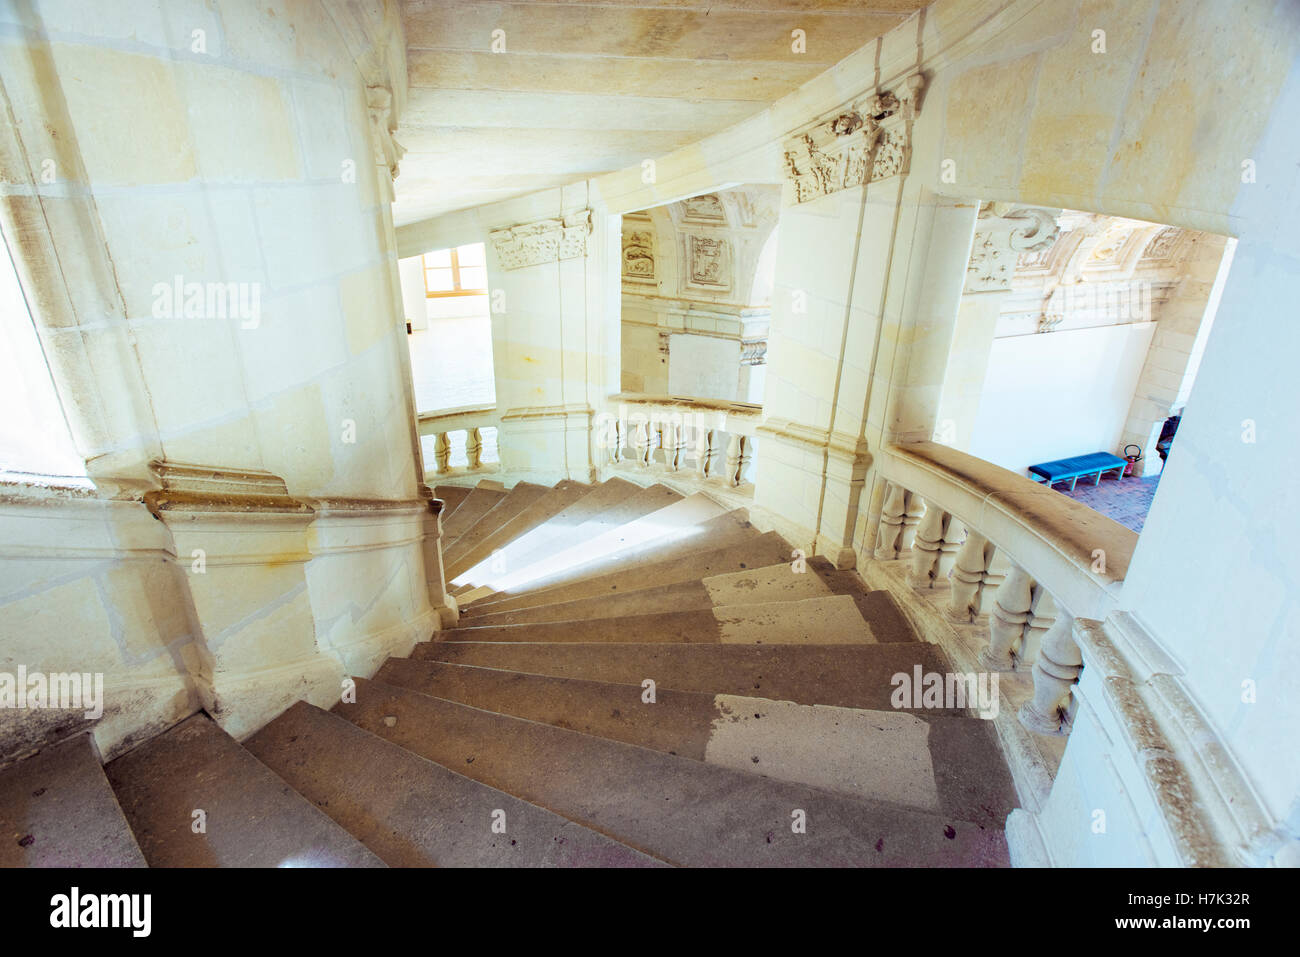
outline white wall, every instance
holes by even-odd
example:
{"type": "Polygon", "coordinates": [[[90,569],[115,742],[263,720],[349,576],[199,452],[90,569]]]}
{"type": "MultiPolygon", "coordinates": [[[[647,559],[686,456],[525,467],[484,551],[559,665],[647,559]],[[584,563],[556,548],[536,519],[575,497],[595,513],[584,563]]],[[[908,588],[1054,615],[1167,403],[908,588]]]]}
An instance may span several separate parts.
{"type": "Polygon", "coordinates": [[[1021,474],[1032,464],[1097,451],[1120,452],[1117,448],[1132,397],[1156,324],[1152,322],[1098,327],[998,339],[994,341],[971,443],[970,453],[1021,474]]]}
{"type": "Polygon", "coordinates": [[[679,396],[730,399],[737,397],[739,379],[741,346],[738,340],[685,334],[669,336],[670,359],[668,369],[669,394],[679,396]]]}

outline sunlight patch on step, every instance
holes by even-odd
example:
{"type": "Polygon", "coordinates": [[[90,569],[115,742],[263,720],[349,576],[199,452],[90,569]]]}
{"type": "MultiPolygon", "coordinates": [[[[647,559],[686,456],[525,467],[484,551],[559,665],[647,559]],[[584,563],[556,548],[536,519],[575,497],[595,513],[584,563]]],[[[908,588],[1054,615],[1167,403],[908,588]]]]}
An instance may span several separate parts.
{"type": "Polygon", "coordinates": [[[720,694],[713,699],[717,717],[713,720],[704,759],[708,763],[795,783],[808,784],[855,797],[879,800],[926,810],[940,810],[939,795],[928,743],[929,724],[912,714],[862,710],[720,694]]]}

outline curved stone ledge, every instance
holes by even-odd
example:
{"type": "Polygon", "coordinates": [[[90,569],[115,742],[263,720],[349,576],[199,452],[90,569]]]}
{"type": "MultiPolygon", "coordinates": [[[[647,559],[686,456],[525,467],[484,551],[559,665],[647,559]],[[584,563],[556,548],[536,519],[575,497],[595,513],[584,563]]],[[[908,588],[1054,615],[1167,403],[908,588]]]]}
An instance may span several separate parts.
{"type": "Polygon", "coordinates": [[[963,452],[931,442],[889,446],[879,456],[881,476],[934,503],[992,541],[1017,564],[1025,568],[1070,612],[1079,617],[1103,619],[1115,608],[1139,536],[1135,532],[1052,489],[963,452]]]}

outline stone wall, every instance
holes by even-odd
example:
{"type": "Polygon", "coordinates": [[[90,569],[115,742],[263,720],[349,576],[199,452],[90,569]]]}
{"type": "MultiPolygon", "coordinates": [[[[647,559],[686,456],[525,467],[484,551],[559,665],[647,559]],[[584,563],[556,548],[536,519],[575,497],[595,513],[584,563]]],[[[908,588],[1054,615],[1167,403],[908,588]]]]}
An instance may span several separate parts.
{"type": "MultiPolygon", "coordinates": [[[[438,627],[427,586],[426,525],[389,205],[399,149],[390,135],[405,92],[404,48],[395,4],[268,3],[70,4],[50,1],[6,5],[0,15],[0,83],[15,122],[0,134],[0,215],[92,491],[81,493],[8,483],[0,508],[0,667],[105,673],[107,710],[95,733],[107,756],[205,706],[236,735],[252,730],[299,696],[323,705],[337,700],[345,672],[368,674],[389,651],[400,651],[438,627]]],[[[0,713],[0,759],[70,730],[77,719],[0,713]]]]}

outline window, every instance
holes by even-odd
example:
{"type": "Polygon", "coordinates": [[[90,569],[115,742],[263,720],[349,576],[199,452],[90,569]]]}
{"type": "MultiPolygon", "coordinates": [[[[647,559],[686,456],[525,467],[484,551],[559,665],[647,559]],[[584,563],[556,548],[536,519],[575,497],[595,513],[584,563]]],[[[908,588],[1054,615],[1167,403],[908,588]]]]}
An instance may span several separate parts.
{"type": "Polygon", "coordinates": [[[0,240],[0,408],[5,411],[0,417],[0,473],[10,472],[52,476],[86,476],[84,463],[76,450],[30,313],[7,244],[0,240]]]}
{"type": "Polygon", "coordinates": [[[479,295],[487,294],[487,276],[484,244],[478,243],[430,252],[422,257],[426,296],[432,298],[479,295]]]}

